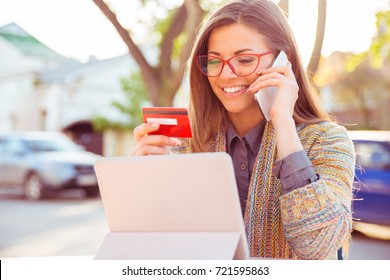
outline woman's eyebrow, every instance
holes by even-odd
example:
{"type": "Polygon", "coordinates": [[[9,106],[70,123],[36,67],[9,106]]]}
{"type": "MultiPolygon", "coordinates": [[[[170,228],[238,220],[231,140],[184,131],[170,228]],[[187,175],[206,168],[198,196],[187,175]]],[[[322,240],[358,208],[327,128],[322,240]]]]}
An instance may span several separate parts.
{"type": "Polygon", "coordinates": [[[253,49],[247,48],[245,49],[239,50],[234,53],[235,55],[243,53],[247,51],[255,51],[253,49]]]}
{"type": "MultiPolygon", "coordinates": [[[[234,54],[235,55],[243,53],[247,51],[254,51],[253,49],[247,48],[245,49],[243,49],[235,51],[234,54]]],[[[214,55],[219,56],[222,55],[218,52],[214,51],[209,51],[208,54],[210,55],[214,55]]]]}

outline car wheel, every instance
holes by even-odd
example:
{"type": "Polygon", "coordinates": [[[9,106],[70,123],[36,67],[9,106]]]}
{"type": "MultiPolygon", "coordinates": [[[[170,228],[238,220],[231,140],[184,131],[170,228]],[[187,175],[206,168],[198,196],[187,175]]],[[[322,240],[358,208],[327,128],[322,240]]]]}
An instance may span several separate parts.
{"type": "Polygon", "coordinates": [[[88,188],[85,188],[84,190],[86,197],[91,197],[89,198],[97,197],[99,194],[99,188],[97,187],[92,187],[88,188]]]}
{"type": "Polygon", "coordinates": [[[28,200],[38,200],[42,198],[43,196],[43,186],[41,180],[38,175],[34,174],[31,174],[27,179],[25,182],[24,189],[25,196],[26,196],[28,200]]]}

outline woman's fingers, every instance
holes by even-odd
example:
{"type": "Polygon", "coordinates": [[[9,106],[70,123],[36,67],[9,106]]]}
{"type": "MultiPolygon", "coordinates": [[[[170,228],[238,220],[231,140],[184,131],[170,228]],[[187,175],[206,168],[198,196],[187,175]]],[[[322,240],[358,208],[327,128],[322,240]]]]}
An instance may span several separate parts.
{"type": "Polygon", "coordinates": [[[142,124],[136,127],[133,132],[135,139],[137,142],[143,137],[149,133],[156,131],[159,129],[159,124],[157,123],[142,123],[142,124]]]}
{"type": "Polygon", "coordinates": [[[253,92],[257,92],[259,90],[263,88],[272,86],[276,87],[280,87],[284,81],[282,80],[286,79],[286,77],[278,73],[274,72],[271,73],[262,75],[262,77],[258,78],[250,87],[253,92]]]}
{"type": "Polygon", "coordinates": [[[162,135],[150,135],[150,133],[155,131],[159,128],[159,124],[155,124],[143,123],[135,128],[133,132],[136,141],[136,145],[134,150],[131,155],[149,155],[169,154],[171,146],[177,146],[181,145],[181,141],[179,139],[162,135]]]}
{"type": "Polygon", "coordinates": [[[278,72],[269,72],[271,73],[266,73],[264,74],[255,81],[251,86],[251,90],[254,94],[255,93],[260,90],[269,87],[276,87],[280,90],[277,90],[284,93],[282,94],[288,94],[292,96],[293,97],[297,98],[298,96],[299,87],[294,76],[294,79],[289,78],[283,75],[278,72]]]}
{"type": "Polygon", "coordinates": [[[285,66],[281,66],[273,67],[264,70],[259,73],[260,75],[256,80],[250,87],[248,91],[254,93],[260,91],[260,95],[263,89],[270,87],[276,87],[277,89],[272,104],[270,104],[270,116],[272,121],[275,121],[278,116],[292,116],[295,104],[298,97],[299,87],[296,81],[294,74],[292,70],[291,63],[289,63],[285,66]]]}
{"type": "Polygon", "coordinates": [[[140,138],[137,142],[137,146],[177,146],[181,144],[181,142],[179,139],[162,135],[147,135],[140,138]]]}
{"type": "Polygon", "coordinates": [[[284,84],[296,84],[295,77],[289,62],[287,66],[280,66],[268,68],[263,70],[258,73],[260,75],[253,84],[249,87],[248,91],[255,93],[259,90],[263,88],[272,86],[276,87],[280,87],[284,84]]]}
{"type": "Polygon", "coordinates": [[[283,66],[277,66],[264,69],[262,71],[258,72],[258,75],[263,75],[269,73],[275,72],[279,73],[288,78],[293,79],[295,80],[295,76],[292,70],[292,66],[290,62],[288,62],[287,65],[283,66]]]}
{"type": "Polygon", "coordinates": [[[132,154],[134,156],[153,155],[157,155],[170,154],[170,147],[168,146],[160,146],[144,145],[146,146],[142,146],[137,149],[136,148],[132,154]]]}

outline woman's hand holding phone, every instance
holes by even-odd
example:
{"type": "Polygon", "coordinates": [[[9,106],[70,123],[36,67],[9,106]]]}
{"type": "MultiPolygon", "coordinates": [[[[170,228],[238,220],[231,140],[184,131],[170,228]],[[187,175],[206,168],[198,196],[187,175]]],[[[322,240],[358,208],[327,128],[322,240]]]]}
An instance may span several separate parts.
{"type": "Polygon", "coordinates": [[[289,61],[288,64],[284,66],[277,66],[266,69],[262,71],[261,75],[256,82],[260,88],[268,87],[272,86],[276,88],[272,104],[270,105],[269,114],[269,118],[275,125],[279,119],[292,118],[296,101],[298,97],[299,86],[298,85],[291,67],[291,63],[289,61]]]}
{"type": "Polygon", "coordinates": [[[278,151],[278,156],[280,160],[291,154],[298,151],[303,150],[303,148],[296,131],[294,119],[293,120],[294,107],[298,97],[299,86],[297,84],[291,63],[287,61],[286,65],[274,65],[267,69],[261,71],[260,75],[252,85],[251,90],[260,94],[268,89],[272,89],[273,90],[266,93],[272,94],[272,98],[260,100],[258,99],[261,108],[268,108],[268,114],[269,118],[266,120],[271,120],[276,132],[276,140],[278,151]],[[271,103],[265,105],[268,106],[263,106],[262,102],[269,100],[271,99],[271,103]]]}
{"type": "Polygon", "coordinates": [[[281,51],[270,67],[259,72],[259,78],[251,85],[250,90],[251,92],[255,92],[255,97],[258,102],[263,114],[267,121],[271,120],[274,124],[281,118],[289,117],[291,120],[295,103],[298,97],[298,92],[299,88],[297,83],[289,61],[285,53],[281,51]]]}

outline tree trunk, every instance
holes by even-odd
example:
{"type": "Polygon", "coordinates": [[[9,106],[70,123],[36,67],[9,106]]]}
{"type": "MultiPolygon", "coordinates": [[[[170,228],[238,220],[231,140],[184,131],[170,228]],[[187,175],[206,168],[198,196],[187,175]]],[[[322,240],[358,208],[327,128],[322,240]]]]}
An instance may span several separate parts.
{"type": "Polygon", "coordinates": [[[318,15],[317,26],[315,43],[313,49],[308,67],[307,68],[308,72],[312,77],[317,72],[320,56],[321,58],[321,53],[323,42],[325,32],[326,16],[326,0],[318,0],[318,15]]]}
{"type": "MultiPolygon", "coordinates": [[[[181,17],[180,12],[183,8],[185,12],[184,22],[180,22],[181,26],[180,31],[176,30],[176,36],[170,40],[170,44],[173,45],[173,39],[177,38],[181,34],[185,34],[186,38],[186,41],[181,51],[178,61],[178,65],[171,67],[165,71],[161,72],[162,81],[160,91],[161,100],[162,106],[172,106],[176,94],[182,83],[185,74],[186,64],[191,52],[191,50],[196,33],[196,29],[202,20],[203,13],[198,0],[185,0],[182,7],[178,10],[177,18],[181,17]]],[[[174,21],[171,26],[170,30],[165,34],[168,35],[174,33],[175,27],[180,23],[174,21]]],[[[161,69],[165,68],[163,62],[165,58],[161,57],[160,64],[161,69]]],[[[164,45],[169,47],[169,43],[164,45]]],[[[165,38],[169,38],[166,35],[165,38]]],[[[163,54],[164,49],[162,49],[163,54]]]]}
{"type": "Polygon", "coordinates": [[[129,52],[133,57],[139,66],[151,101],[154,106],[172,106],[175,95],[181,84],[184,75],[186,64],[195,35],[196,28],[200,23],[202,19],[203,11],[200,6],[199,0],[185,0],[182,6],[178,8],[168,31],[163,35],[164,39],[161,45],[159,65],[153,68],[147,61],[136,44],[133,41],[129,33],[118,21],[115,12],[114,14],[103,0],[93,0],[95,3],[114,26],[128,48],[129,52]],[[187,38],[180,55],[178,65],[172,65],[172,56],[174,40],[182,34],[185,34],[187,38]]]}
{"type": "Polygon", "coordinates": [[[285,14],[285,15],[288,19],[289,15],[289,0],[280,0],[278,4],[281,9],[282,9],[285,14]]]}

